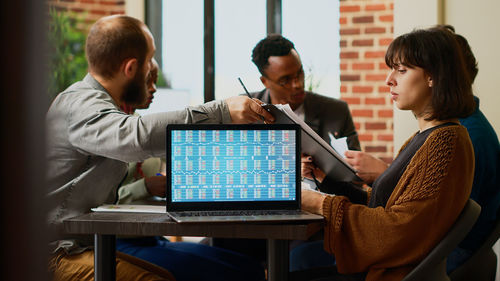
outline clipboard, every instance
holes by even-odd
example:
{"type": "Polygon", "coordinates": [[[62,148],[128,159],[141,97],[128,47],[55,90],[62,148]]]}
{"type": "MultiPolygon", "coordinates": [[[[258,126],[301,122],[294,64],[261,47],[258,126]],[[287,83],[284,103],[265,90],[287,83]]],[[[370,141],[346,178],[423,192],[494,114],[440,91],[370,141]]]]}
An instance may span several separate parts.
{"type": "Polygon", "coordinates": [[[356,174],[357,171],[340,155],[300,118],[295,114],[288,104],[284,105],[263,104],[262,107],[265,109],[275,117],[275,123],[292,124],[297,124],[301,126],[301,152],[313,156],[314,162],[317,166],[323,170],[327,176],[336,181],[350,182],[353,181],[363,181],[356,174]]]}

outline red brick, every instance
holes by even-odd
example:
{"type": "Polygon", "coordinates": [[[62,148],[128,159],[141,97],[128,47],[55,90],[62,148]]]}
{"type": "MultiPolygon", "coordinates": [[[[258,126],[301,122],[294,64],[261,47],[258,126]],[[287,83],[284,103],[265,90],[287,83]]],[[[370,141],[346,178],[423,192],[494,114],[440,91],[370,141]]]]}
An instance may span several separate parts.
{"type": "Polygon", "coordinates": [[[369,141],[373,141],[373,135],[371,134],[358,134],[358,137],[359,141],[363,142],[364,141],[368,142],[369,141]]]}
{"type": "Polygon", "coordinates": [[[370,105],[384,105],[385,103],[385,98],[372,98],[369,97],[365,98],[365,104],[370,105]]]}
{"type": "Polygon", "coordinates": [[[354,122],[355,128],[358,132],[361,128],[361,124],[358,122],[354,122]]]}
{"type": "Polygon", "coordinates": [[[357,12],[361,10],[360,6],[358,5],[341,5],[339,11],[340,9],[340,13],[351,12],[357,12]]]}
{"type": "Polygon", "coordinates": [[[387,152],[387,147],[383,146],[366,146],[365,148],[365,152],[371,153],[378,152],[387,152]]]}
{"type": "Polygon", "coordinates": [[[347,70],[348,68],[348,64],[346,63],[340,63],[340,70],[347,70]]]}
{"type": "Polygon", "coordinates": [[[372,93],[373,91],[373,87],[371,86],[353,86],[352,91],[354,93],[372,93]]]}
{"type": "Polygon", "coordinates": [[[340,77],[340,81],[359,81],[360,79],[360,75],[358,74],[341,74],[340,77]]]}
{"type": "Polygon", "coordinates": [[[353,109],[351,113],[353,117],[373,117],[373,110],[369,109],[353,109]]]}
{"type": "Polygon", "coordinates": [[[382,46],[387,46],[394,40],[391,38],[380,38],[379,41],[379,45],[382,46]]]}
{"type": "Polygon", "coordinates": [[[352,69],[355,70],[373,70],[374,68],[374,63],[353,63],[352,65],[352,69]]]}
{"type": "Polygon", "coordinates": [[[347,47],[347,40],[340,40],[340,47],[347,47]]]}
{"type": "Polygon", "coordinates": [[[369,81],[385,81],[386,77],[386,75],[384,74],[367,74],[365,77],[366,80],[369,81]]]}
{"type": "Polygon", "coordinates": [[[97,1],[93,0],[79,0],[80,3],[84,3],[93,4],[97,1]]]}
{"type": "Polygon", "coordinates": [[[385,51],[369,51],[365,52],[365,58],[384,58],[385,56],[385,51]]]}
{"type": "Polygon", "coordinates": [[[353,35],[360,34],[360,29],[358,28],[341,28],[339,32],[340,32],[340,35],[353,35]]]}
{"type": "Polygon", "coordinates": [[[76,13],[83,13],[84,11],[84,9],[80,8],[71,8],[70,11],[76,13]]]}
{"type": "Polygon", "coordinates": [[[377,140],[382,141],[393,141],[394,139],[394,138],[393,134],[381,134],[377,136],[377,140]]]}
{"type": "Polygon", "coordinates": [[[379,86],[378,88],[378,92],[381,93],[387,93],[387,95],[390,91],[390,87],[388,86],[379,86]]]}
{"type": "Polygon", "coordinates": [[[377,34],[381,33],[385,33],[386,31],[387,30],[383,27],[368,27],[365,29],[365,33],[368,34],[372,34],[377,33],[377,34]]]}
{"type": "Polygon", "coordinates": [[[393,110],[391,109],[392,110],[386,109],[382,110],[379,110],[378,113],[378,117],[387,117],[392,118],[393,116],[393,110]]]}
{"type": "Polygon", "coordinates": [[[360,16],[358,17],[353,17],[353,23],[357,24],[358,23],[373,23],[374,21],[374,20],[373,16],[360,16]]]}
{"type": "Polygon", "coordinates": [[[380,122],[366,122],[365,125],[366,130],[385,130],[387,128],[386,123],[380,122]]]}
{"type": "Polygon", "coordinates": [[[340,99],[342,99],[342,100],[346,102],[350,105],[357,105],[361,104],[361,99],[358,97],[345,97],[340,99]]]}
{"type": "Polygon", "coordinates": [[[379,68],[381,70],[389,70],[389,67],[387,66],[385,62],[380,62],[379,65],[378,69],[379,68]]]}
{"type": "Polygon", "coordinates": [[[342,52],[341,50],[340,54],[340,58],[343,59],[357,59],[359,57],[359,53],[357,52],[342,52]]]}
{"type": "Polygon", "coordinates": [[[91,10],[90,12],[91,14],[102,15],[106,15],[109,14],[105,11],[101,10],[91,10]]]}
{"type": "Polygon", "coordinates": [[[342,93],[346,93],[347,91],[347,86],[345,86],[341,85],[340,88],[340,92],[342,93]]]}
{"type": "Polygon", "coordinates": [[[385,5],[383,4],[374,4],[370,5],[370,4],[365,7],[366,12],[367,11],[380,11],[385,10],[385,5]]]}
{"type": "Polygon", "coordinates": [[[391,14],[389,15],[384,15],[379,17],[380,21],[385,22],[393,22],[393,15],[391,14]]]}
{"type": "Polygon", "coordinates": [[[352,45],[353,46],[373,46],[373,39],[365,39],[361,40],[353,40],[352,45]]]}
{"type": "Polygon", "coordinates": [[[339,19],[339,23],[340,25],[347,24],[347,18],[345,17],[340,17],[339,19]]]}

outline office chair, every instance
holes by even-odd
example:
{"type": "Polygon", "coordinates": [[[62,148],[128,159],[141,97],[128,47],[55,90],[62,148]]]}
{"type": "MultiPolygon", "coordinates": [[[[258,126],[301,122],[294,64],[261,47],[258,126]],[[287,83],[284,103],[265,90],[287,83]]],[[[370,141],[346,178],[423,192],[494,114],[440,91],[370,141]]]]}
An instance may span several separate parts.
{"type": "Polygon", "coordinates": [[[492,231],[487,237],[485,241],[477,251],[463,264],[455,269],[449,276],[452,281],[472,280],[483,281],[494,281],[496,276],[497,262],[497,257],[492,248],[500,236],[500,209],[497,213],[497,218],[492,231]]]}
{"type": "Polygon", "coordinates": [[[433,281],[449,281],[450,279],[446,272],[446,258],[452,251],[465,237],[471,229],[479,216],[481,208],[476,202],[471,199],[469,199],[461,213],[447,234],[431,251],[402,281],[418,281],[422,280],[433,281]]]}

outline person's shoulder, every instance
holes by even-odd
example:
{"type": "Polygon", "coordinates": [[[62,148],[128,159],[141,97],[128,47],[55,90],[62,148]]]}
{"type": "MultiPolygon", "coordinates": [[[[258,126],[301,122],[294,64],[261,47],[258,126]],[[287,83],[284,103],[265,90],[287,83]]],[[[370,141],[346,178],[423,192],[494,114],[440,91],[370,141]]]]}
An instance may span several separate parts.
{"type": "Polygon", "coordinates": [[[312,103],[316,103],[321,104],[328,106],[335,105],[345,107],[347,107],[347,102],[344,101],[339,99],[319,94],[312,92],[306,91],[307,99],[309,99],[312,103]]]}
{"type": "Polygon", "coordinates": [[[451,125],[438,128],[431,132],[427,138],[426,143],[436,148],[441,147],[441,148],[446,147],[454,147],[456,150],[459,147],[468,146],[471,144],[469,136],[467,130],[464,126],[456,124],[458,125],[451,125]]]}
{"type": "MultiPolygon", "coordinates": [[[[262,100],[266,95],[266,89],[263,89],[263,90],[256,92],[251,92],[250,95],[251,96],[254,98],[256,98],[262,100]]],[[[247,95],[244,93],[240,94],[243,95],[247,95]]]]}

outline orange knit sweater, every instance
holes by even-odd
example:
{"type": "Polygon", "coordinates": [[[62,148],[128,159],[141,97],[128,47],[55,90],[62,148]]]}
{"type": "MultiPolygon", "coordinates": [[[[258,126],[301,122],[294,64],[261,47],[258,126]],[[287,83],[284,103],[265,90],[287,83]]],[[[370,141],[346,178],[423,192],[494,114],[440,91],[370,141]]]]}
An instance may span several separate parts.
{"type": "Polygon", "coordinates": [[[412,270],[444,236],[459,215],[470,195],[474,171],[474,158],[473,149],[466,129],[462,126],[448,126],[434,130],[412,159],[390,197],[385,207],[370,208],[365,205],[353,204],[344,196],[328,196],[323,202],[323,210],[327,223],[325,229],[325,250],[335,255],[339,273],[346,273],[368,272],[366,280],[382,280],[386,281],[400,280],[412,270]]]}

